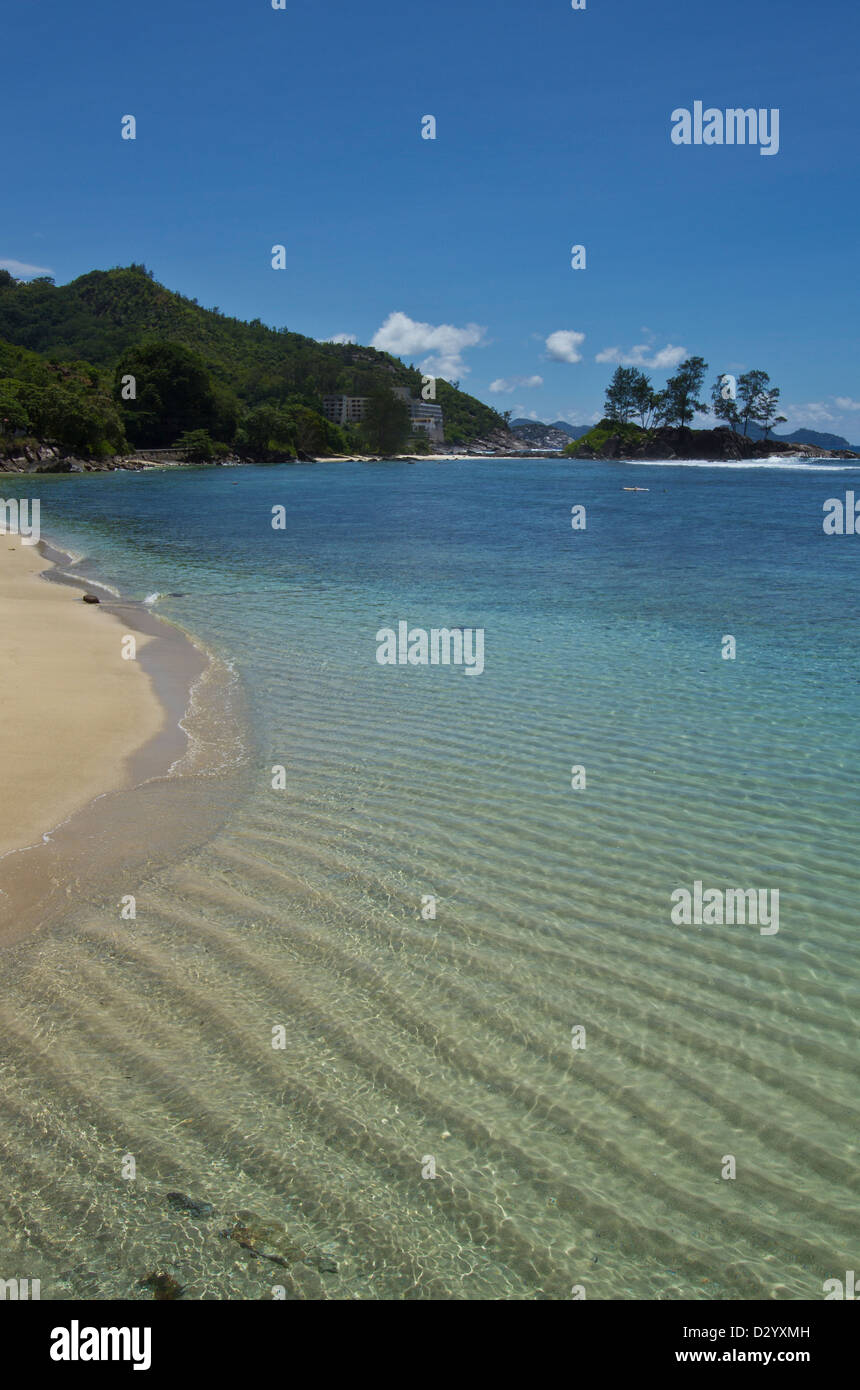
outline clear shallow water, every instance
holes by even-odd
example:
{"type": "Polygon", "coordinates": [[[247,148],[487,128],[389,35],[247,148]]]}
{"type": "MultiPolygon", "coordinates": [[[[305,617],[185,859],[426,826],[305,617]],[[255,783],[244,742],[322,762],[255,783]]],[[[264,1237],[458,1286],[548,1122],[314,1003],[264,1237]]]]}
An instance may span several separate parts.
{"type": "Polygon", "coordinates": [[[856,801],[858,654],[853,634],[860,539],[822,534],[822,502],[860,484],[857,469],[475,462],[334,465],[4,480],[4,496],[41,496],[44,534],[86,556],[97,574],[188,628],[236,666],[248,698],[254,786],[210,844],[138,885],[138,920],[121,923],[115,904],[73,903],[63,927],[4,958],[0,1098],[9,1199],[0,1238],[18,1275],[43,1278],[43,1297],[148,1297],[137,1281],[153,1268],[171,1269],[193,1297],[328,1297],[566,1298],[577,1284],[592,1298],[819,1298],[822,1281],[857,1266],[856,801]],[[379,667],[374,634],[403,618],[416,627],[484,627],[487,669],[477,678],[452,669],[379,667]],[[780,931],[672,925],[670,893],[698,880],[707,886],[780,889],[780,931]],[[212,1217],[181,1215],[164,1202],[173,1188],[214,1204],[212,1217]],[[227,1235],[237,1219],[258,1232],[255,1255],[227,1235]],[[571,531],[570,507],[586,504],[587,531],[571,531]],[[587,790],[570,790],[571,765],[586,766],[587,790]],[[587,1027],[586,1051],[571,1050],[572,1025],[587,1027]],[[720,658],[724,633],[737,638],[737,660],[720,658]],[[137,1157],[137,1179],[121,1178],[124,1153],[137,1157]],[[272,765],[286,767],[286,789],[271,789],[272,765]],[[424,894],[437,897],[436,920],[421,918],[424,894]],[[736,1156],[737,1179],[720,1178],[726,1154],[736,1156]],[[276,504],[287,507],[285,531],[270,526],[276,504]],[[286,1028],[284,1050],[271,1048],[274,1025],[286,1028]]]}

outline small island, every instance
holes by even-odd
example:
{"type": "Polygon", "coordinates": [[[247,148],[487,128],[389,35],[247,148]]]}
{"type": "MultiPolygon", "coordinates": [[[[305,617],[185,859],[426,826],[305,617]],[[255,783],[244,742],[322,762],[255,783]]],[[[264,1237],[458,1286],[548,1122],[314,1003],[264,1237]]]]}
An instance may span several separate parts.
{"type": "Polygon", "coordinates": [[[827,449],[813,443],[768,436],[775,425],[786,421],[779,411],[780,388],[771,386],[768,372],[754,369],[736,378],[728,372],[719,374],[712,387],[710,413],[723,423],[713,428],[692,429],[694,415],[709,412],[707,403],[699,399],[709,365],[698,355],[683,361],[662,391],[656,391],[649,377],[636,367],[618,366],[605,393],[605,416],[592,429],[563,448],[566,456],[580,459],[628,461],[734,461],[781,456],[858,458],[860,454],[847,449],[827,449]]]}

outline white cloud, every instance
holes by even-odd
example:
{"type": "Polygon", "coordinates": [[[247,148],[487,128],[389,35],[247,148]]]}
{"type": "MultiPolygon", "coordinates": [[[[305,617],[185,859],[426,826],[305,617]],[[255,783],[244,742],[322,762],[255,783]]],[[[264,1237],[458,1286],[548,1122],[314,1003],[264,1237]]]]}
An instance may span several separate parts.
{"type": "Polygon", "coordinates": [[[340,333],[319,341],[335,344],[346,345],[356,344],[357,340],[355,334],[340,333]]]}
{"type": "Polygon", "coordinates": [[[572,330],[558,330],[553,332],[546,338],[545,343],[548,355],[552,360],[570,363],[576,363],[582,360],[579,349],[585,340],[586,334],[572,330]]]}
{"type": "Polygon", "coordinates": [[[824,401],[784,404],[779,408],[788,418],[788,430],[803,427],[815,429],[820,428],[830,432],[844,434],[855,430],[856,420],[842,418],[860,410],[860,402],[848,396],[836,396],[824,401]]]}
{"type": "Polygon", "coordinates": [[[627,351],[614,347],[604,349],[596,355],[595,361],[599,363],[614,363],[627,366],[645,366],[655,369],[670,369],[676,367],[687,355],[687,348],[670,345],[655,351],[652,344],[640,344],[627,351]]]}
{"type": "Polygon", "coordinates": [[[397,356],[414,358],[423,353],[432,354],[420,364],[425,372],[448,379],[466,373],[471,369],[461,360],[464,349],[482,344],[487,329],[476,324],[469,324],[461,328],[449,324],[436,325],[415,321],[400,311],[391,313],[371,340],[373,347],[397,356]]]}
{"type": "Polygon", "coordinates": [[[811,402],[801,405],[789,405],[783,408],[780,413],[786,413],[791,428],[804,427],[814,427],[820,425],[830,425],[837,423],[837,419],[829,405],[819,402],[811,402]]]}
{"type": "Polygon", "coordinates": [[[528,377],[520,376],[505,379],[499,378],[490,383],[489,388],[490,393],[511,393],[519,388],[535,388],[543,385],[543,378],[537,374],[528,377]]]}
{"type": "Polygon", "coordinates": [[[52,275],[53,271],[49,268],[26,264],[14,259],[0,258],[0,268],[5,269],[17,278],[27,278],[45,275],[52,275]]]}
{"type": "Polygon", "coordinates": [[[554,419],[566,422],[573,425],[584,425],[597,423],[602,418],[602,414],[599,410],[594,412],[589,415],[576,410],[560,410],[553,415],[554,419]]]}

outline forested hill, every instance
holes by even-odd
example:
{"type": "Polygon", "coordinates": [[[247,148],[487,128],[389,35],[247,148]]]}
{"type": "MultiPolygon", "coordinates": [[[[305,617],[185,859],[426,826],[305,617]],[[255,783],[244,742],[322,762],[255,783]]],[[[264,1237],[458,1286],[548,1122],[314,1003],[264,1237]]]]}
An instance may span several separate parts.
{"type": "MultiPolygon", "coordinates": [[[[415,397],[421,393],[421,372],[374,348],[320,342],[285,329],[271,329],[258,320],[247,323],[207,308],[160,285],[142,265],[89,273],[61,287],[44,278],[21,283],[0,270],[0,339],[53,361],[93,365],[118,399],[120,370],[140,373],[145,391],[153,344],[172,345],[178,351],[157,361],[147,402],[139,408],[117,401],[130,443],[174,443],[166,435],[172,428],[204,429],[226,445],[242,442],[244,427],[253,413],[251,434],[262,438],[261,420],[268,421],[282,444],[296,439],[295,423],[303,410],[319,418],[323,396],[329,392],[373,396],[393,386],[408,386],[415,397]],[[174,408],[158,419],[162,388],[175,373],[193,380],[207,402],[187,418],[174,408]],[[150,356],[139,356],[143,344],[150,356]]],[[[506,427],[497,412],[439,378],[436,399],[444,410],[447,441],[461,444],[506,427]]],[[[359,446],[362,441],[318,422],[307,447],[324,453],[359,446]]]]}

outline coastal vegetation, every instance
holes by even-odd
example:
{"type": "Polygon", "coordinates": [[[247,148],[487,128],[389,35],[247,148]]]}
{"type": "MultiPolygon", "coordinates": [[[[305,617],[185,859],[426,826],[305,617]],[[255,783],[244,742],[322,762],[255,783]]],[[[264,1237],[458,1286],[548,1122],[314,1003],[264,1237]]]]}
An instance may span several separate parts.
{"type": "MultiPolygon", "coordinates": [[[[61,287],[45,276],[23,282],[0,270],[0,450],[30,440],[48,441],[61,449],[101,458],[133,449],[178,447],[180,439],[193,434],[197,453],[208,436],[214,451],[264,459],[354,453],[425,451],[427,441],[410,437],[409,411],[396,405],[393,387],[407,387],[415,398],[421,395],[423,372],[386,353],[362,345],[320,342],[285,328],[269,328],[258,319],[245,323],[167,289],[142,265],[89,273],[61,287]],[[323,415],[323,397],[328,394],[371,396],[369,418],[360,425],[335,426],[323,415]]],[[[499,413],[439,378],[436,399],[444,410],[446,440],[460,445],[508,429],[499,413]]]]}
{"type": "MultiPolygon", "coordinates": [[[[708,364],[698,355],[682,361],[673,377],[669,377],[662,392],[655,390],[648,375],[636,367],[618,366],[605,393],[605,418],[625,425],[635,417],[644,431],[663,425],[683,427],[691,423],[696,413],[706,413],[708,404],[700,399],[708,364]]],[[[765,438],[775,424],[784,422],[785,417],[778,415],[779,388],[771,388],[769,374],[761,370],[752,370],[736,378],[731,373],[721,373],[714,382],[711,392],[711,412],[735,430],[747,434],[751,422],[762,426],[765,438]]]]}
{"type": "Polygon", "coordinates": [[[778,411],[780,389],[771,386],[768,372],[754,369],[736,378],[728,372],[718,375],[711,389],[710,411],[737,440],[722,439],[720,429],[691,430],[695,415],[707,413],[709,406],[701,397],[709,364],[701,357],[695,355],[681,362],[662,390],[656,390],[649,376],[636,366],[617,366],[605,393],[605,417],[587,433],[567,446],[564,451],[567,456],[658,456],[664,452],[673,457],[740,457],[759,452],[758,442],[767,439],[773,426],[786,420],[778,411]],[[758,427],[756,441],[749,439],[750,425],[758,427]],[[679,445],[687,454],[676,453],[679,445]]]}
{"type": "Polygon", "coordinates": [[[112,374],[89,363],[73,359],[59,360],[55,355],[47,358],[37,353],[0,341],[0,442],[16,440],[16,447],[43,440],[55,441],[68,450],[97,457],[120,452],[127,445],[119,405],[112,393],[112,374]]]}

